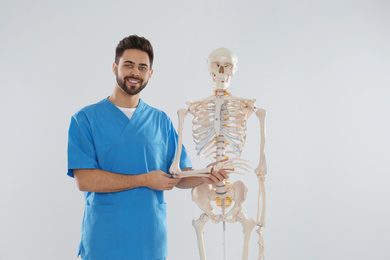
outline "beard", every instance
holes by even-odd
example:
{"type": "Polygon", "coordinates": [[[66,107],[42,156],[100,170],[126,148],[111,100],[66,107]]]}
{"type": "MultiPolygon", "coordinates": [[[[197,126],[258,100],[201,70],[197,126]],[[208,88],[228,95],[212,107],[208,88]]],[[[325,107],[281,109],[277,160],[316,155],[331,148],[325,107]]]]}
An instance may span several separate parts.
{"type": "Polygon", "coordinates": [[[118,78],[118,76],[116,76],[116,80],[118,85],[123,91],[129,95],[136,95],[142,91],[146,86],[148,82],[147,80],[144,84],[144,82],[142,79],[134,77],[126,77],[123,79],[118,78]],[[128,79],[135,79],[140,81],[140,86],[136,87],[137,86],[127,86],[126,83],[128,79]]]}

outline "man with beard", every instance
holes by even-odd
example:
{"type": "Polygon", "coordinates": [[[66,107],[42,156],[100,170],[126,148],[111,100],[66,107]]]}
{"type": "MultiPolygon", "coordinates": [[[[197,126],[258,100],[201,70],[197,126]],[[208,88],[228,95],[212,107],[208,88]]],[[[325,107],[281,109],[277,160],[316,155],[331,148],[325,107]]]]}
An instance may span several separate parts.
{"type": "MultiPolygon", "coordinates": [[[[153,50],[149,40],[132,34],[120,41],[117,47],[113,71],[116,77],[116,84],[112,95],[95,104],[83,108],[72,117],[69,131],[68,150],[68,175],[75,178],[78,188],[84,192],[85,206],[81,239],[78,254],[85,260],[100,260],[139,259],[148,260],[165,259],[167,255],[166,208],[163,192],[176,186],[180,188],[191,188],[205,182],[214,184],[228,177],[224,171],[214,172],[207,178],[194,178],[174,179],[167,173],[177,151],[177,135],[171,121],[165,113],[144,103],[140,98],[140,93],[146,86],[153,73],[153,50]]],[[[180,166],[184,170],[190,170],[191,163],[183,146],[180,166]]]]}

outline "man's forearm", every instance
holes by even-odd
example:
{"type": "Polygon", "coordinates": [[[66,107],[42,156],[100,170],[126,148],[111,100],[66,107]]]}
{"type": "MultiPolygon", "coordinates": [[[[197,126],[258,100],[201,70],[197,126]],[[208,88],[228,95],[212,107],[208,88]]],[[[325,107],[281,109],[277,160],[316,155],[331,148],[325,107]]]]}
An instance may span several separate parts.
{"type": "Polygon", "coordinates": [[[82,191],[97,192],[105,193],[122,191],[139,187],[146,186],[146,180],[144,174],[136,175],[131,175],[119,174],[97,169],[73,169],[75,179],[79,189],[82,191]]]}
{"type": "Polygon", "coordinates": [[[204,183],[203,179],[199,177],[188,177],[186,178],[182,178],[180,182],[175,186],[182,189],[187,189],[195,187],[203,183],[204,183]]]}
{"type": "MultiPolygon", "coordinates": [[[[210,177],[191,177],[183,178],[177,183],[176,187],[184,189],[192,188],[197,186],[203,183],[214,184],[216,184],[224,180],[229,178],[229,174],[223,169],[221,169],[217,171],[212,170],[212,171],[209,176],[210,177]]],[[[189,168],[185,168],[181,170],[184,171],[189,171],[193,169],[189,168]]],[[[208,165],[207,167],[215,165],[218,162],[214,162],[214,163],[208,165]]]]}
{"type": "MultiPolygon", "coordinates": [[[[195,187],[205,182],[204,181],[202,178],[196,177],[189,177],[185,178],[182,178],[178,184],[175,186],[182,189],[187,189],[195,187]]],[[[182,169],[182,171],[189,171],[193,169],[187,167],[187,168],[182,169]]]]}

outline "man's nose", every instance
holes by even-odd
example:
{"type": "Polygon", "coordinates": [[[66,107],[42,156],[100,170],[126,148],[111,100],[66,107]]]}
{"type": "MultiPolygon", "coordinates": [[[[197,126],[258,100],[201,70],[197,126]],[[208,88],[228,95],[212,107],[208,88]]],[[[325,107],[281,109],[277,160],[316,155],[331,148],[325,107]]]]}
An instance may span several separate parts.
{"type": "Polygon", "coordinates": [[[132,74],[136,76],[139,76],[139,69],[136,67],[134,67],[131,73],[132,74]]]}
{"type": "Polygon", "coordinates": [[[224,67],[222,66],[220,66],[219,73],[223,74],[224,72],[224,67]]]}

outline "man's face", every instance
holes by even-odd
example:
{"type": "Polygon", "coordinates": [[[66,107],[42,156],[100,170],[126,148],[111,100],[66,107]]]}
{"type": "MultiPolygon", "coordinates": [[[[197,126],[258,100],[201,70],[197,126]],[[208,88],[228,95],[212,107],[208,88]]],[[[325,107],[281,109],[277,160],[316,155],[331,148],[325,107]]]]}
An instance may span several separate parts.
{"type": "Polygon", "coordinates": [[[126,93],[129,95],[136,95],[140,93],[146,86],[149,80],[152,75],[153,71],[150,67],[149,57],[147,53],[143,51],[135,49],[126,49],[123,54],[119,61],[119,64],[114,63],[113,67],[114,73],[116,76],[117,85],[126,93]]]}

